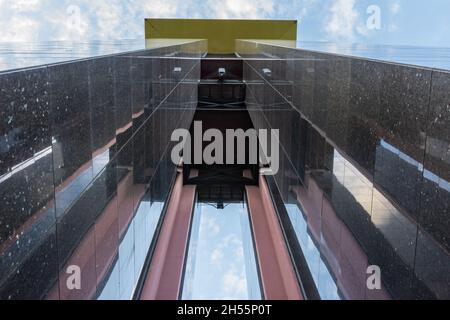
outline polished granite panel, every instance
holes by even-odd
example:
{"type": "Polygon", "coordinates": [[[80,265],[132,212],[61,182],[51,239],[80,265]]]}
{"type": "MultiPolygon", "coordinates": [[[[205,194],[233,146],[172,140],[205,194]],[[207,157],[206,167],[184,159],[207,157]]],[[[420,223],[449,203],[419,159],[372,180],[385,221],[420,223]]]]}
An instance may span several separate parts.
{"type": "Polygon", "coordinates": [[[423,162],[423,155],[424,137],[427,127],[427,117],[429,109],[431,74],[431,70],[421,69],[397,65],[389,65],[387,64],[382,66],[382,77],[379,118],[379,124],[382,131],[381,135],[385,140],[413,158],[419,162],[423,162]]]}
{"type": "MultiPolygon", "coordinates": [[[[244,79],[247,83],[247,105],[255,128],[280,128],[281,157],[279,173],[275,176],[276,190],[282,196],[295,232],[287,237],[298,239],[321,297],[328,299],[448,299],[450,284],[447,273],[449,264],[447,222],[449,197],[448,108],[448,89],[450,78],[446,72],[356,58],[289,49],[276,49],[249,41],[241,41],[239,50],[248,54],[244,58],[244,79]],[[293,103],[280,107],[280,100],[288,101],[288,97],[278,97],[283,90],[275,90],[269,79],[262,74],[260,66],[265,64],[264,57],[277,60],[295,58],[295,64],[284,64],[295,71],[293,103]],[[370,290],[365,286],[367,265],[379,265],[382,272],[382,290],[370,290]],[[298,117],[292,115],[288,108],[299,111],[298,117]],[[298,227],[304,218],[305,228],[298,227]],[[318,253],[321,258],[315,258],[314,252],[318,253]]],[[[288,79],[292,71],[282,70],[288,79]]]]}
{"type": "Polygon", "coordinates": [[[131,83],[130,80],[131,58],[127,56],[118,56],[113,58],[114,68],[114,97],[115,115],[116,135],[118,136],[128,129],[131,123],[132,117],[131,83]]]}
{"type": "Polygon", "coordinates": [[[87,187],[81,195],[65,213],[59,217],[58,226],[58,243],[59,253],[62,263],[66,260],[77,247],[80,241],[93,226],[98,217],[112,197],[115,196],[117,186],[115,169],[116,165],[115,160],[109,162],[105,169],[101,171],[87,187]]]}
{"type": "MultiPolygon", "coordinates": [[[[146,139],[147,131],[150,131],[152,129],[147,125],[148,121],[147,123],[142,125],[139,130],[135,134],[133,140],[133,154],[134,184],[138,190],[139,189],[138,185],[144,186],[150,179],[150,168],[146,169],[146,151],[153,152],[153,150],[148,150],[146,147],[147,143],[146,139]]],[[[139,191],[138,191],[136,197],[139,198],[139,191]]],[[[147,142],[151,143],[151,140],[147,142]]]]}
{"type": "Polygon", "coordinates": [[[378,143],[378,118],[380,110],[381,74],[381,68],[379,64],[371,61],[353,59],[351,62],[351,85],[349,94],[350,98],[348,112],[346,142],[345,146],[340,146],[344,150],[365,169],[372,174],[374,173],[376,147],[378,143]]]}
{"type": "MultiPolygon", "coordinates": [[[[119,244],[119,222],[117,196],[115,196],[108,201],[95,223],[95,259],[97,286],[97,291],[96,296],[98,296],[106,284],[113,285],[117,288],[119,285],[119,278],[111,273],[114,267],[114,263],[117,261],[119,244]]],[[[112,169],[110,165],[108,170],[112,169]]]]}
{"type": "Polygon", "coordinates": [[[315,63],[314,93],[313,94],[314,103],[312,111],[312,117],[311,121],[321,129],[325,131],[327,123],[328,110],[330,106],[328,102],[330,98],[329,97],[330,92],[329,91],[330,74],[333,62],[331,59],[318,59],[315,63]]]}
{"type": "Polygon", "coordinates": [[[292,103],[293,99],[293,88],[294,72],[292,66],[294,65],[294,61],[288,56],[289,52],[281,48],[275,48],[271,50],[270,49],[272,57],[276,53],[275,59],[273,59],[269,65],[269,68],[271,71],[270,81],[273,86],[287,101],[292,103]]]}
{"type": "MultiPolygon", "coordinates": [[[[162,140],[163,123],[161,122],[163,121],[162,117],[162,113],[161,109],[156,110],[150,119],[150,120],[152,124],[152,127],[154,139],[153,139],[151,147],[154,151],[155,153],[160,155],[161,153],[162,148],[165,147],[162,140]]],[[[159,157],[157,157],[154,161],[154,165],[156,166],[157,165],[159,161],[159,157]]]]}
{"type": "Polygon", "coordinates": [[[380,144],[377,148],[376,154],[375,175],[375,183],[385,192],[391,197],[415,220],[417,220],[418,212],[420,188],[423,180],[422,176],[423,166],[421,163],[417,162],[411,158],[383,140],[381,140],[380,144]]]}
{"type": "MultiPolygon", "coordinates": [[[[301,205],[300,210],[307,216],[308,234],[311,238],[309,245],[303,245],[305,254],[309,259],[312,275],[316,280],[320,294],[325,299],[343,298],[348,299],[365,299],[367,294],[373,298],[387,298],[391,295],[397,298],[432,297],[430,293],[417,278],[412,277],[411,260],[414,256],[414,239],[408,239],[405,235],[411,234],[415,236],[414,225],[411,231],[405,229],[405,225],[399,224],[400,229],[393,229],[393,220],[387,229],[385,224],[387,216],[378,210],[376,214],[377,219],[371,219],[370,215],[372,204],[373,185],[352,165],[340,155],[335,153],[331,170],[326,155],[334,148],[325,147],[322,141],[322,145],[315,143],[308,148],[320,148],[316,151],[306,150],[315,155],[311,162],[315,167],[307,176],[304,183],[297,185],[294,179],[290,179],[295,170],[289,168],[290,161],[284,160],[280,172],[276,177],[278,188],[287,203],[286,190],[297,193],[295,197],[301,205]],[[379,265],[387,275],[383,277],[386,292],[365,292],[366,271],[367,263],[379,265]],[[313,244],[321,254],[322,260],[313,259],[314,253],[308,253],[313,244]],[[329,179],[330,169],[333,173],[331,183],[329,179]],[[409,263],[404,259],[409,256],[409,263]]],[[[386,199],[382,201],[389,203],[386,199]]],[[[381,197],[377,192],[377,197],[381,197]]]]}
{"type": "Polygon", "coordinates": [[[0,244],[12,242],[19,237],[22,230],[22,226],[31,222],[44,214],[54,220],[53,182],[51,152],[45,156],[39,159],[31,160],[35,163],[28,163],[28,167],[22,167],[14,172],[2,177],[0,184],[1,214],[0,219],[1,230],[0,235],[0,244]]]}
{"type": "MultiPolygon", "coordinates": [[[[50,103],[51,109],[53,145],[55,176],[55,182],[56,186],[64,187],[67,180],[71,180],[73,176],[81,170],[90,170],[86,168],[91,165],[92,158],[91,145],[91,119],[89,109],[89,91],[88,62],[62,64],[49,67],[48,69],[51,92],[50,103]]],[[[92,172],[89,177],[92,179],[92,172]]]]}
{"type": "MultiPolygon", "coordinates": [[[[2,249],[0,256],[0,299],[4,300],[45,299],[47,294],[58,281],[58,260],[56,234],[54,220],[54,212],[51,216],[40,220],[22,235],[18,237],[15,242],[2,249]]],[[[60,297],[56,293],[55,298],[60,297]]]]}
{"type": "Polygon", "coordinates": [[[306,165],[306,145],[307,141],[308,133],[307,129],[308,125],[307,121],[298,114],[293,113],[293,131],[295,135],[296,139],[291,139],[292,149],[291,157],[292,163],[301,181],[305,181],[306,165]]]}
{"type": "Polygon", "coordinates": [[[0,295],[2,299],[30,299],[36,297],[44,298],[48,289],[57,278],[57,252],[55,236],[55,218],[52,156],[50,124],[49,88],[46,68],[37,68],[22,73],[16,72],[0,74],[0,146],[0,295]]]}
{"type": "Polygon", "coordinates": [[[417,218],[418,212],[420,188],[422,180],[422,170],[424,158],[424,151],[429,107],[431,75],[431,71],[393,65],[386,65],[382,71],[382,80],[379,123],[380,129],[380,135],[383,140],[380,144],[384,154],[390,152],[398,155],[395,161],[381,161],[383,165],[388,167],[388,171],[380,172],[376,163],[375,182],[383,188],[409,212],[413,217],[417,218]],[[385,185],[377,178],[389,172],[391,176],[385,185]],[[386,152],[386,143],[389,147],[386,152]]]}
{"type": "Polygon", "coordinates": [[[146,70],[144,62],[146,59],[138,57],[132,57],[131,60],[130,72],[131,92],[132,111],[133,117],[133,122],[134,132],[137,130],[144,120],[143,113],[144,115],[144,106],[145,102],[144,98],[145,86],[144,77],[147,72],[151,72],[151,70],[146,70]]]}
{"type": "Polygon", "coordinates": [[[163,102],[164,98],[167,97],[167,96],[171,89],[171,85],[170,81],[171,75],[173,69],[171,69],[173,63],[171,57],[166,57],[166,55],[170,53],[166,50],[162,49],[159,53],[158,59],[159,59],[160,68],[159,71],[160,71],[159,78],[160,96],[161,96],[160,102],[163,102]]]}
{"type": "Polygon", "coordinates": [[[446,250],[450,250],[450,130],[449,126],[450,116],[450,97],[448,88],[450,85],[450,74],[446,72],[433,72],[431,96],[431,114],[429,118],[429,124],[425,155],[425,170],[423,176],[424,183],[421,191],[421,212],[420,217],[421,223],[424,229],[435,237],[438,241],[446,250]]]}
{"type": "Polygon", "coordinates": [[[38,69],[29,70],[24,73],[13,72],[0,75],[0,103],[1,107],[0,112],[1,134],[0,143],[0,175],[7,173],[14,167],[31,158],[37,153],[49,146],[51,142],[50,133],[49,88],[47,78],[47,72],[46,68],[36,68],[38,69]]]}
{"type": "Polygon", "coordinates": [[[447,251],[435,243],[426,233],[421,231],[418,235],[416,259],[415,263],[416,263],[414,272],[421,281],[428,287],[430,291],[433,291],[438,299],[447,299],[450,295],[448,284],[450,280],[448,271],[450,267],[450,259],[447,251]]]}
{"type": "Polygon", "coordinates": [[[0,76],[1,93],[0,97],[1,121],[0,181],[1,207],[2,214],[0,218],[1,223],[4,227],[0,231],[0,239],[2,243],[19,229],[22,224],[53,200],[53,184],[51,156],[50,117],[48,90],[46,69],[29,70],[26,74],[11,73],[0,76]]]}
{"type": "Polygon", "coordinates": [[[151,109],[154,110],[161,102],[163,98],[162,94],[161,85],[160,78],[161,80],[161,59],[159,58],[160,54],[159,50],[158,52],[153,53],[155,54],[151,56],[151,67],[152,71],[150,80],[151,82],[151,88],[152,92],[150,100],[151,105],[151,109]]]}
{"type": "Polygon", "coordinates": [[[293,94],[293,104],[297,110],[299,110],[306,118],[312,119],[312,115],[314,102],[314,89],[315,85],[314,81],[315,77],[315,60],[312,55],[302,59],[298,59],[294,60],[294,66],[295,70],[293,94]]]}
{"type": "Polygon", "coordinates": [[[0,189],[0,296],[5,299],[74,299],[131,298],[146,255],[148,251],[176,170],[167,152],[171,131],[180,125],[187,127],[194,111],[191,100],[196,100],[196,85],[199,78],[199,59],[184,59],[188,51],[190,57],[200,58],[200,43],[195,42],[179,46],[57,64],[13,73],[0,73],[1,128],[0,189]],[[182,77],[170,77],[172,71],[160,68],[171,68],[177,63],[161,64],[160,55],[178,55],[177,62],[184,65],[182,77]],[[79,267],[82,275],[81,290],[70,290],[67,284],[70,274],[70,267],[79,267]],[[158,81],[163,83],[165,90],[155,90],[158,81]],[[195,85],[182,85],[188,77],[195,85]],[[159,75],[154,74],[154,65],[159,65],[159,75]],[[158,102],[167,101],[172,102],[164,107],[158,102]],[[162,96],[171,93],[176,96],[162,96]]]}
{"type": "Polygon", "coordinates": [[[340,148],[344,149],[349,145],[346,138],[348,133],[348,127],[350,127],[348,123],[351,112],[351,91],[352,77],[351,73],[352,69],[352,63],[350,59],[341,58],[330,60],[330,71],[327,85],[328,93],[328,98],[326,102],[328,106],[325,129],[327,136],[337,144],[340,148]]]}
{"type": "MultiPolygon", "coordinates": [[[[108,57],[91,60],[89,64],[89,97],[91,125],[92,146],[94,165],[96,160],[97,152],[104,149],[110,144],[114,144],[115,134],[115,112],[113,59],[108,57]]],[[[109,149],[113,152],[113,147],[109,146],[109,149]]]]}
{"type": "Polygon", "coordinates": [[[342,149],[363,168],[368,172],[373,175],[375,170],[376,150],[378,142],[378,138],[372,125],[354,114],[350,114],[347,121],[346,138],[346,148],[342,149]]]}

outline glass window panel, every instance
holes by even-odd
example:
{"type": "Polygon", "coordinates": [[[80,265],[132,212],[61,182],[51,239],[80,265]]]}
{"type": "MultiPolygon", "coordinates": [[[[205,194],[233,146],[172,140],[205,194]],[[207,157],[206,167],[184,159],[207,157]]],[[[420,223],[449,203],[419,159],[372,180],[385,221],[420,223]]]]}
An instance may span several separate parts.
{"type": "Polygon", "coordinates": [[[251,228],[247,208],[244,203],[235,203],[225,204],[224,209],[217,209],[214,205],[203,203],[197,203],[194,213],[187,258],[182,296],[182,300],[198,300],[202,299],[217,300],[229,300],[233,299],[246,300],[258,300],[262,298],[251,228]]]}

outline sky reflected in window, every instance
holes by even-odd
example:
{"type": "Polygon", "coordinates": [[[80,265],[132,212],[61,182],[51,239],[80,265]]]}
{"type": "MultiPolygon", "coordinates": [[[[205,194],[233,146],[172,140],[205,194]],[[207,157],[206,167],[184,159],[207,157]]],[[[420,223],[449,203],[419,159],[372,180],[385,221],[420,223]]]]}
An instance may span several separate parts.
{"type": "Polygon", "coordinates": [[[215,300],[257,300],[261,299],[261,291],[248,212],[244,203],[234,203],[226,205],[224,209],[217,209],[212,205],[204,203],[197,203],[194,213],[185,272],[182,299],[187,300],[198,300],[202,299],[215,300]]]}
{"type": "Polygon", "coordinates": [[[319,249],[316,245],[308,231],[308,226],[307,222],[298,206],[294,204],[286,204],[285,206],[292,224],[301,248],[305,257],[315,283],[319,292],[321,299],[326,300],[341,300],[337,285],[332,275],[322,257],[319,249]]]}

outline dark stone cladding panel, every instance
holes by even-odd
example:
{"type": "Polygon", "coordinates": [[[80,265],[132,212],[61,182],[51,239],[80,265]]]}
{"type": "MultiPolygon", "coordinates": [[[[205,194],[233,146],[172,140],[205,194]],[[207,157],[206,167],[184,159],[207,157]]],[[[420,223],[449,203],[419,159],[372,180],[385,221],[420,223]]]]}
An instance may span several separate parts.
{"type": "Polygon", "coordinates": [[[376,169],[374,181],[385,190],[417,221],[418,216],[420,193],[423,176],[424,151],[428,125],[431,78],[431,70],[399,65],[384,64],[382,71],[382,79],[380,105],[379,120],[380,138],[399,151],[399,159],[386,163],[392,176],[387,180],[381,180],[377,178],[386,174],[376,169]],[[411,160],[406,162],[403,155],[407,155],[411,160]],[[418,164],[413,165],[414,161],[418,164]]]}
{"type": "MultiPolygon", "coordinates": [[[[267,45],[261,45],[260,50],[264,53],[275,54],[282,51],[281,56],[298,56],[306,59],[295,62],[294,107],[301,112],[342,150],[364,169],[370,179],[386,192],[417,221],[418,215],[425,145],[426,141],[428,150],[433,140],[427,139],[428,120],[433,117],[430,113],[429,103],[432,70],[423,68],[329,54],[288,49],[276,50],[267,45]],[[294,52],[289,55],[286,50],[294,52]]],[[[272,93],[265,90],[264,96],[274,100],[272,93]]],[[[432,164],[429,160],[424,168],[432,164]]],[[[444,134],[449,130],[441,130],[444,134]]]]}
{"type": "MultiPolygon", "coordinates": [[[[128,229],[134,211],[138,206],[146,187],[158,185],[161,189],[151,197],[164,202],[172,178],[177,169],[166,154],[164,163],[160,161],[165,146],[159,140],[168,141],[166,136],[183,117],[192,119],[193,108],[182,114],[179,107],[164,111],[158,110],[154,117],[150,115],[182,78],[170,78],[176,62],[172,60],[163,66],[160,55],[195,50],[196,44],[185,50],[181,46],[54,64],[43,67],[0,74],[0,298],[5,299],[30,299],[59,298],[92,298],[90,290],[106,280],[98,278],[111,267],[112,257],[104,253],[115,254],[119,239],[118,226],[122,232],[128,229]],[[64,269],[67,263],[80,264],[84,279],[82,292],[76,296],[67,292],[64,269]],[[98,222],[105,218],[113,223],[106,231],[98,222]],[[162,73],[168,81],[159,83],[162,73]],[[136,70],[132,70],[132,61],[137,64],[136,70]],[[158,75],[153,72],[155,65],[158,75]]],[[[185,63],[184,73],[191,69],[199,60],[184,60],[180,57],[179,63],[185,63]]],[[[186,95],[193,98],[196,93],[191,86],[186,95]]],[[[198,80],[199,73],[192,73],[192,79],[198,80]]],[[[182,94],[173,101],[181,102],[182,94]]]]}
{"type": "Polygon", "coordinates": [[[378,120],[380,109],[380,97],[382,76],[380,63],[355,59],[351,61],[351,78],[350,97],[348,113],[346,143],[344,150],[360,165],[373,175],[375,170],[376,148],[379,142],[378,133],[378,120]]]}
{"type": "MultiPolygon", "coordinates": [[[[400,234],[393,240],[386,241],[382,224],[376,221],[380,216],[372,217],[344,187],[335,182],[322,183],[325,194],[332,202],[342,219],[353,232],[367,252],[371,252],[370,261],[383,266],[388,274],[388,282],[395,285],[389,288],[397,298],[448,298],[450,285],[447,271],[450,265],[449,249],[450,167],[449,93],[450,81],[449,72],[372,60],[317,53],[304,50],[274,49],[267,45],[259,45],[256,57],[287,58],[298,57],[292,65],[288,62],[280,67],[273,67],[278,78],[283,74],[289,79],[293,68],[293,107],[305,117],[304,121],[311,123],[322,132],[318,134],[327,139],[373,184],[378,195],[390,202],[395,214],[386,212],[386,217],[400,219],[396,223],[417,235],[417,241],[405,242],[412,235],[400,234]],[[407,263],[397,254],[408,249],[407,263]]],[[[272,90],[273,84],[262,74],[262,68],[269,64],[262,59],[244,61],[244,77],[248,84],[247,100],[253,123],[257,128],[270,127],[288,131],[290,136],[280,134],[283,147],[289,154],[289,161],[281,161],[280,173],[276,178],[281,195],[286,195],[286,179],[291,173],[287,167],[291,164],[298,175],[302,172],[298,165],[308,169],[331,170],[333,165],[320,154],[329,152],[314,135],[305,137],[298,132],[302,125],[291,113],[283,108],[276,110],[270,108],[282,100],[276,95],[285,93],[282,89],[272,90]],[[298,150],[301,144],[315,146],[314,150],[306,153],[304,164],[298,150]]]]}
{"type": "Polygon", "coordinates": [[[38,152],[47,147],[51,144],[49,98],[49,90],[47,72],[47,68],[39,68],[20,72],[16,72],[0,74],[0,175],[7,173],[13,167],[28,159],[38,152]]]}
{"type": "Polygon", "coordinates": [[[328,82],[327,83],[327,99],[326,103],[328,106],[325,129],[328,137],[335,142],[337,146],[344,150],[349,150],[349,147],[353,145],[349,143],[349,133],[351,130],[349,123],[352,113],[351,105],[352,81],[352,71],[353,71],[351,59],[345,58],[339,58],[337,59],[329,60],[330,69],[328,82]]]}
{"type": "Polygon", "coordinates": [[[120,129],[127,127],[131,123],[132,115],[131,89],[130,74],[131,62],[131,58],[127,56],[118,56],[113,58],[114,69],[114,96],[115,116],[115,120],[116,130],[120,132],[120,129]]]}
{"type": "Polygon", "coordinates": [[[52,175],[53,167],[47,152],[51,147],[50,118],[47,72],[45,67],[25,72],[15,72],[0,76],[0,177],[4,178],[0,181],[0,194],[1,206],[0,225],[4,227],[0,228],[0,242],[4,241],[13,234],[16,229],[36,212],[40,210],[53,196],[53,179],[52,175]],[[32,170],[26,163],[32,159],[39,160],[34,156],[39,153],[44,154],[37,163],[36,170],[32,170]],[[20,171],[20,166],[28,169],[20,171]],[[11,174],[8,178],[5,174],[11,174]]]}
{"type": "Polygon", "coordinates": [[[52,129],[54,158],[55,178],[55,183],[57,187],[84,165],[91,162],[92,158],[91,137],[91,122],[89,98],[89,81],[88,70],[89,62],[83,61],[56,65],[48,67],[51,92],[50,103],[51,107],[52,129]]]}
{"type": "Polygon", "coordinates": [[[90,60],[88,68],[89,70],[89,97],[91,128],[92,151],[98,150],[106,145],[114,139],[116,134],[115,117],[114,84],[113,58],[109,57],[90,60]]]}
{"type": "Polygon", "coordinates": [[[423,164],[423,158],[424,136],[426,133],[429,108],[431,77],[432,70],[393,64],[385,64],[379,63],[382,67],[382,76],[379,119],[379,124],[382,130],[382,138],[413,158],[423,164]]]}
{"type": "Polygon", "coordinates": [[[82,238],[83,236],[96,220],[97,216],[101,214],[109,201],[117,193],[116,164],[115,159],[108,163],[106,167],[93,181],[84,191],[74,204],[58,221],[58,244],[61,261],[63,264],[79,242],[78,238],[82,238]]]}
{"type": "Polygon", "coordinates": [[[44,297],[45,290],[57,280],[57,256],[55,234],[55,216],[53,200],[54,191],[52,154],[51,153],[51,121],[49,85],[47,68],[44,67],[0,74],[0,249],[0,299],[18,299],[44,297]]]}
{"type": "Polygon", "coordinates": [[[446,250],[450,251],[450,124],[450,72],[446,72],[434,71],[432,76],[431,105],[426,142],[424,183],[421,189],[421,210],[420,221],[424,229],[438,239],[440,243],[444,246],[446,250]]]}
{"type": "Polygon", "coordinates": [[[315,71],[315,66],[316,62],[314,58],[313,54],[304,54],[302,59],[295,60],[294,63],[295,70],[293,96],[293,103],[295,108],[300,111],[303,115],[309,119],[312,119],[313,108],[314,104],[315,71]]]}

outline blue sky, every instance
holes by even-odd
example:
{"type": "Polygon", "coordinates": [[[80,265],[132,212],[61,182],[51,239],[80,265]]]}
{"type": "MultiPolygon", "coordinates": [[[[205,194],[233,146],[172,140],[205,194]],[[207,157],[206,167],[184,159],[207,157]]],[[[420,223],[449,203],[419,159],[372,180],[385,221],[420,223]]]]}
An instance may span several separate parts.
{"type": "Polygon", "coordinates": [[[385,44],[450,47],[450,24],[448,17],[450,10],[450,1],[445,0],[259,0],[38,0],[0,0],[0,41],[97,40],[110,40],[143,38],[143,21],[145,17],[219,18],[254,18],[299,19],[299,40],[341,42],[371,44],[385,44]],[[372,5],[378,6],[380,10],[381,25],[379,29],[367,30],[366,23],[368,17],[367,8],[372,5]]]}
{"type": "Polygon", "coordinates": [[[190,239],[184,286],[183,287],[183,298],[189,300],[207,299],[218,300],[242,299],[259,300],[261,296],[251,235],[249,218],[247,210],[242,203],[227,204],[224,209],[217,209],[210,205],[199,202],[196,207],[190,239]]]}

